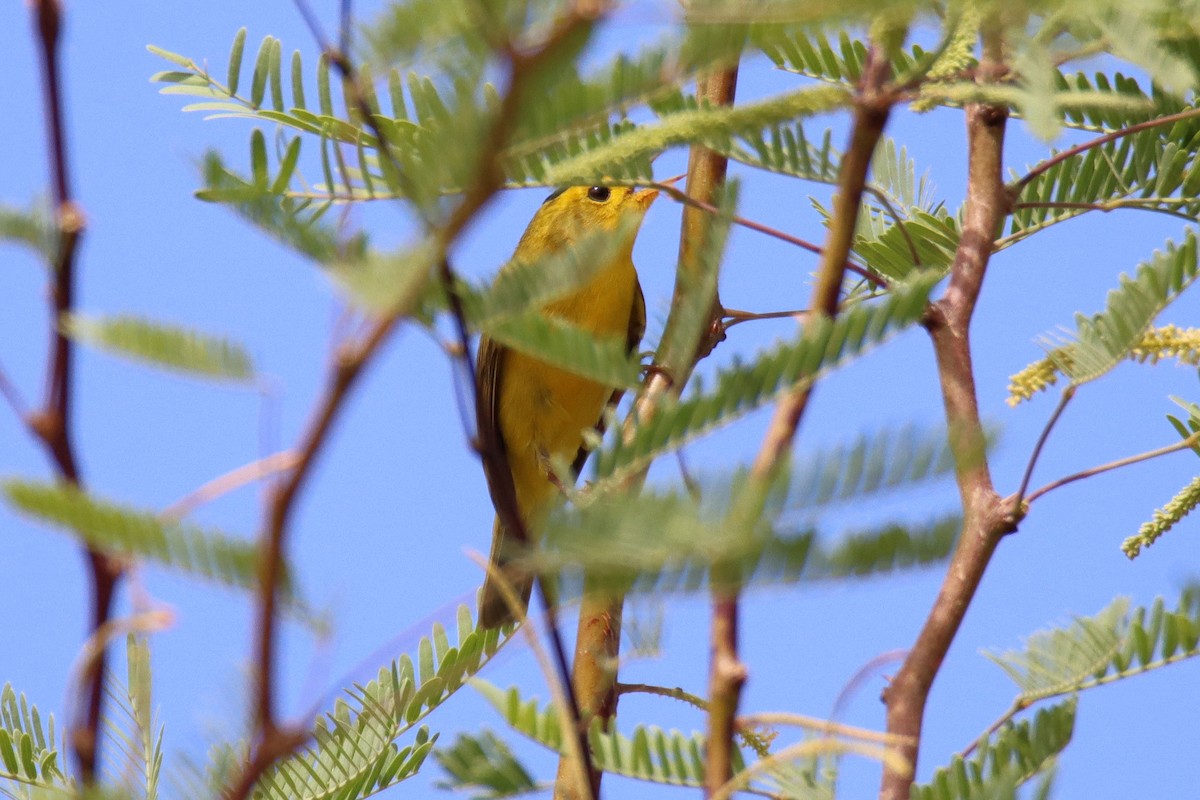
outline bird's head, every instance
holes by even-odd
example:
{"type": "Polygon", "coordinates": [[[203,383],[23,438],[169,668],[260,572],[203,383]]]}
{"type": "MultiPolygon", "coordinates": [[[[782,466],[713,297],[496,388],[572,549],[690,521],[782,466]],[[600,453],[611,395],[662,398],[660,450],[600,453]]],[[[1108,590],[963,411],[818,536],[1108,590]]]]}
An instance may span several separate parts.
{"type": "Polygon", "coordinates": [[[638,189],[616,186],[573,186],[556,191],[546,199],[531,221],[518,248],[519,253],[531,255],[567,247],[587,235],[601,231],[615,231],[626,219],[631,220],[630,244],[643,216],[659,193],[657,189],[638,189]]]}

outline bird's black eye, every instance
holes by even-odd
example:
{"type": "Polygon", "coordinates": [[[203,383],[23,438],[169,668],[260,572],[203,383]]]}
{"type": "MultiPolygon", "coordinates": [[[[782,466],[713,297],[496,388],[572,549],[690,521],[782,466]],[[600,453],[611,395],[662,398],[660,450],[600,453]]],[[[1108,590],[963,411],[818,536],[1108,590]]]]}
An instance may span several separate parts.
{"type": "Polygon", "coordinates": [[[608,187],[597,186],[593,186],[588,189],[587,194],[588,198],[594,201],[602,203],[607,201],[610,197],[611,191],[608,187]]]}

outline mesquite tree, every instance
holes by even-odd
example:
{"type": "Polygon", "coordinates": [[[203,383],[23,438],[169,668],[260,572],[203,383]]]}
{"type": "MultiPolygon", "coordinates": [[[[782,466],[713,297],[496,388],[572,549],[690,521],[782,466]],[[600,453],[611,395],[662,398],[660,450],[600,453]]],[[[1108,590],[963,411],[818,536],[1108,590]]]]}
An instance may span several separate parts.
{"type": "MultiPolygon", "coordinates": [[[[2,494],[16,512],[77,537],[88,555],[92,635],[72,690],[73,712],[60,742],[52,721],[6,685],[0,719],[0,781],[9,794],[32,797],[99,786],[117,796],[157,796],[164,742],[151,708],[151,619],[114,608],[113,595],[133,563],[152,562],[245,590],[255,610],[245,737],[214,749],[198,793],[231,797],[353,798],[421,790],[434,753],[445,785],[496,798],[545,788],[496,733],[475,730],[439,740],[439,709],[514,638],[529,637],[545,674],[507,692],[479,679],[475,685],[514,729],[562,756],[551,788],[557,798],[600,797],[605,775],[698,788],[705,796],[834,797],[841,758],[852,753],[877,761],[882,799],[1008,797],[1028,781],[1047,788],[1088,690],[1200,655],[1200,596],[1190,589],[1138,609],[1119,597],[1098,613],[1031,636],[1022,648],[993,656],[1018,686],[1012,705],[958,756],[921,747],[928,696],[997,550],[1036,522],[1039,499],[1066,485],[1177,451],[1200,450],[1200,404],[1176,397],[1175,441],[1042,483],[1034,480],[1039,459],[1069,406],[1124,361],[1200,363],[1200,329],[1159,319],[1196,278],[1200,174],[1200,5],[1193,0],[996,2],[896,0],[691,0],[658,43],[635,51],[603,44],[622,8],[601,0],[410,0],[360,20],[344,1],[338,31],[324,31],[303,0],[296,2],[313,35],[287,58],[280,40],[268,35],[253,53],[243,28],[224,59],[150,49],[169,64],[152,79],[195,111],[253,122],[248,155],[211,152],[202,160],[199,199],[222,205],[306,259],[336,287],[347,317],[308,425],[288,450],[237,469],[169,509],[139,509],[88,491],[73,437],[73,352],[91,346],[192,375],[253,382],[254,363],[237,342],[152,318],[78,313],[73,293],[86,218],[73,193],[60,34],[67,8],[55,0],[31,0],[45,95],[52,206],[0,209],[0,238],[32,248],[48,265],[50,325],[45,395],[32,403],[0,372],[0,390],[56,470],[53,480],[6,476],[2,494]],[[464,605],[453,638],[442,625],[314,719],[290,720],[278,708],[281,623],[320,624],[288,562],[296,503],[362,375],[402,327],[440,336],[465,409],[474,408],[474,338],[482,331],[507,346],[627,392],[594,436],[583,482],[565,465],[547,465],[566,498],[519,558],[541,583],[543,602],[516,629],[482,630],[464,605]],[[744,596],[762,586],[854,581],[919,565],[945,576],[914,641],[890,664],[881,731],[808,716],[781,698],[776,711],[749,712],[741,698],[750,664],[738,646],[744,596]],[[642,356],[540,312],[547,303],[585,283],[613,244],[595,236],[492,281],[470,279],[458,263],[459,243],[503,191],[594,184],[652,186],[683,208],[673,295],[642,356]],[[1010,406],[1050,391],[1060,398],[1024,451],[1024,473],[1010,486],[992,481],[994,432],[981,416],[972,326],[993,256],[1085,214],[1152,211],[1180,224],[1168,242],[1145,241],[1146,258],[1117,277],[1101,311],[1079,315],[1010,381],[1010,406]],[[945,423],[877,429],[828,448],[807,446],[800,426],[821,382],[906,331],[925,331],[945,423]],[[621,682],[622,619],[629,599],[690,593],[711,597],[709,684],[675,689],[668,662],[662,687],[621,682]],[[741,227],[815,256],[815,278],[776,288],[781,308],[739,312],[723,305],[718,289],[750,278],[724,271],[729,233],[741,227]],[[958,208],[936,194],[888,125],[910,111],[958,124],[965,138],[965,192],[958,208]],[[760,408],[770,416],[752,457],[699,475],[647,480],[651,465],[760,408]],[[957,483],[959,506],[924,523],[897,518],[839,537],[822,524],[841,504],[870,509],[883,493],[914,490],[941,479],[957,483]],[[738,213],[756,171],[784,176],[820,239],[809,241],[738,213]],[[259,479],[267,495],[253,540],[188,522],[197,504],[259,479]],[[660,694],[698,707],[704,730],[688,735],[622,716],[620,698],[633,691],[660,694]],[[394,208],[410,238],[389,248],[344,221],[365,203],[394,208]],[[725,335],[734,324],[794,317],[795,330],[771,346],[747,350],[725,335]],[[739,76],[772,69],[790,82],[774,95],[737,98],[739,76]],[[1045,143],[1040,161],[1021,167],[1005,150],[1014,127],[1045,143]],[[128,631],[126,676],[113,683],[113,633],[128,631]],[[667,182],[660,164],[686,151],[686,181],[667,182]],[[100,759],[135,765],[106,782],[100,759]],[[531,698],[544,680],[549,705],[531,698]]],[[[1174,497],[1124,497],[1145,507],[1148,520],[1121,548],[1133,560],[1200,503],[1200,480],[1180,473],[1174,497]]],[[[477,430],[469,412],[455,443],[495,470],[506,463],[495,431],[477,430]]],[[[498,489],[497,513],[513,522],[512,486],[498,489]]]]}

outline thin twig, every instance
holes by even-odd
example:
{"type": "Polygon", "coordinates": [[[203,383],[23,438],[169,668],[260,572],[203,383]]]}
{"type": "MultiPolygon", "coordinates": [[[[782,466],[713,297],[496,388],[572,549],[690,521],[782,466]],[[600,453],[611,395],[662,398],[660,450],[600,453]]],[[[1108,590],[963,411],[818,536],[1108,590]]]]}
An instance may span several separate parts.
{"type": "MultiPolygon", "coordinates": [[[[557,656],[552,660],[539,640],[537,629],[517,593],[502,571],[478,553],[472,552],[468,556],[483,568],[489,578],[495,582],[519,629],[524,635],[548,683],[559,718],[559,724],[566,728],[579,727],[579,718],[572,715],[577,706],[569,680],[570,676],[564,664],[559,664],[557,656]]],[[[575,781],[579,786],[591,788],[588,770],[590,763],[586,750],[589,745],[586,737],[570,737],[568,751],[575,751],[572,761],[577,767],[575,781]]],[[[556,632],[547,633],[552,642],[558,637],[556,632]]],[[[548,617],[547,623],[556,627],[554,617],[548,617]]],[[[555,645],[561,648],[561,641],[555,645]]]]}
{"type": "Polygon", "coordinates": [[[1194,215],[1165,208],[1154,207],[1156,203],[1167,204],[1175,199],[1180,204],[1192,204],[1196,202],[1195,197],[1185,198],[1123,198],[1115,200],[1090,203],[1086,202],[1053,201],[1041,202],[1015,203],[1013,209],[1041,208],[1109,212],[1122,209],[1141,210],[1165,215],[1192,222],[1196,221],[1194,215]]]}
{"type": "Polygon", "coordinates": [[[854,754],[880,761],[889,769],[900,770],[905,766],[892,750],[873,744],[829,738],[807,740],[791,745],[755,762],[739,773],[712,793],[711,800],[728,800],[760,774],[768,774],[774,769],[804,758],[813,758],[823,755],[837,755],[854,754]]]}
{"type": "Polygon", "coordinates": [[[267,456],[236,468],[202,485],[161,512],[159,516],[165,519],[178,520],[190,515],[195,509],[243,486],[295,468],[299,462],[299,455],[291,450],[267,456]]]}
{"type": "Polygon", "coordinates": [[[782,725],[799,727],[824,735],[835,735],[874,743],[889,744],[903,741],[904,737],[814,717],[787,712],[760,712],[739,717],[739,722],[746,726],[757,725],[782,725]]]}
{"type": "Polygon", "coordinates": [[[299,725],[284,725],[279,720],[275,709],[274,686],[278,616],[278,591],[290,518],[296,499],[353,387],[365,368],[387,340],[400,320],[400,315],[392,314],[377,321],[361,343],[344,343],[336,354],[327,387],[295,452],[296,464],[268,492],[267,517],[258,558],[260,594],[255,629],[255,647],[254,684],[256,741],[250,759],[225,796],[231,800],[242,800],[250,794],[256,781],[271,764],[307,740],[307,730],[299,725]]]}
{"type": "Polygon", "coordinates": [[[1186,111],[1149,120],[1103,135],[1063,151],[1040,163],[1027,174],[1008,187],[1009,196],[1015,199],[1026,186],[1038,177],[1064,161],[1089,150],[1120,138],[1145,130],[1200,116],[1200,109],[1191,109],[1186,111]]]}
{"type": "Polygon", "coordinates": [[[1032,504],[1036,500],[1051,491],[1076,481],[1128,466],[1193,447],[1200,442],[1200,431],[1182,440],[1171,445],[1110,462],[1075,473],[1051,482],[1031,493],[1025,500],[1026,505],[1032,504]]]}
{"type": "Polygon", "coordinates": [[[1009,709],[990,725],[985,730],[982,734],[965,747],[959,754],[959,758],[966,759],[979,745],[983,741],[989,738],[1005,724],[1022,711],[1029,707],[1029,703],[1017,699],[1009,709]]]}
{"type": "MultiPolygon", "coordinates": [[[[905,736],[907,743],[890,748],[906,768],[885,764],[880,800],[908,800],[917,762],[924,712],[931,687],[1001,537],[1015,529],[1016,522],[993,487],[985,453],[985,434],[980,420],[970,345],[970,324],[996,238],[1011,201],[1002,181],[1003,146],[1008,114],[1004,108],[975,103],[967,105],[968,153],[968,184],[963,230],[952,267],[950,284],[944,296],[928,310],[926,325],[934,345],[964,518],[963,529],[938,596],[917,639],[885,693],[888,733],[905,736]]],[[[998,80],[1004,69],[1000,21],[992,17],[984,22],[983,51],[976,79],[987,84],[998,80]]]]}
{"type": "Polygon", "coordinates": [[[3,368],[0,366],[0,393],[5,399],[19,420],[23,422],[27,419],[28,411],[28,406],[17,387],[11,382],[3,368]]]}
{"type": "MultiPolygon", "coordinates": [[[[29,429],[43,442],[63,480],[75,486],[82,486],[72,438],[72,374],[73,346],[61,322],[72,311],[78,245],[85,229],[85,218],[72,196],[63,108],[60,57],[62,10],[59,0],[38,0],[32,3],[42,69],[44,107],[58,236],[52,286],[51,343],[45,395],[42,410],[24,416],[29,429]]],[[[70,741],[85,786],[93,783],[95,777],[107,650],[103,646],[81,675],[85,698],[83,718],[72,723],[70,741]]],[[[87,548],[92,594],[91,632],[93,636],[106,627],[123,563],[95,549],[87,548]]]]}
{"type": "Polygon", "coordinates": [[[1058,403],[1043,429],[1032,452],[1023,475],[1021,483],[1016,495],[1016,500],[1018,504],[1023,501],[1034,471],[1037,462],[1052,430],[1063,413],[1066,407],[1076,393],[1076,385],[1070,385],[1063,392],[1058,403]]]}
{"type": "Polygon", "coordinates": [[[810,312],[806,309],[801,309],[773,312],[750,312],[733,309],[725,308],[723,320],[726,329],[745,322],[762,320],[791,318],[800,321],[806,320],[810,312]]]}
{"type": "MultiPolygon", "coordinates": [[[[799,247],[819,256],[823,255],[824,251],[821,247],[809,241],[792,235],[762,223],[735,214],[728,217],[732,223],[769,236],[799,247]]],[[[657,189],[681,203],[701,210],[711,214],[720,214],[719,210],[712,204],[691,196],[677,187],[662,183],[650,183],[650,187],[657,189]]],[[[879,288],[887,288],[889,284],[886,279],[863,266],[847,259],[845,265],[846,270],[857,274],[879,288]]]]}

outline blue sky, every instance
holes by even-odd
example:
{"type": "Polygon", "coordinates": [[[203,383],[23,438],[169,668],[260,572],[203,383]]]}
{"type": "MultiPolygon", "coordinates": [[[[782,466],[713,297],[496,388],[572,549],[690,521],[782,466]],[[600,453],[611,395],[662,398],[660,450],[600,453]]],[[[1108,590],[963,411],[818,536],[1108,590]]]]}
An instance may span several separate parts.
{"type": "MultiPolygon", "coordinates": [[[[76,438],[86,484],[101,495],[149,508],[162,508],[221,473],[295,441],[320,390],[340,300],[318,271],[218,207],[194,200],[198,157],[211,146],[244,163],[249,125],[182,114],[178,99],[159,96],[147,78],[167,65],[144,50],[149,42],[223,67],[233,33],[245,24],[254,43],[270,32],[315,63],[316,48],[290,3],[213,1],[202,6],[142,3],[129,15],[102,4],[69,4],[65,46],[72,167],[89,224],[80,259],[79,307],[90,313],[134,313],[223,333],[245,343],[272,387],[268,395],[186,380],[85,350],[78,361],[76,438]]],[[[306,591],[335,620],[327,642],[287,628],[280,683],[283,707],[296,715],[339,686],[368,677],[472,592],[481,574],[464,552],[487,550],[492,514],[482,475],[460,429],[448,360],[426,331],[402,328],[352,396],[299,505],[290,545],[306,591]]],[[[1019,533],[1004,540],[932,692],[920,767],[922,778],[979,734],[1009,703],[1017,690],[979,649],[1007,649],[1046,624],[1097,611],[1120,593],[1140,604],[1177,595],[1200,555],[1194,522],[1186,522],[1134,564],[1121,555],[1119,543],[1195,473],[1195,457],[1185,452],[1057,491],[1037,503],[1019,533]]],[[[1004,405],[1007,377],[1041,354],[1034,338],[1102,307],[1106,291],[1183,226],[1176,220],[1131,211],[1073,220],[995,257],[972,330],[984,417],[1004,431],[992,470],[1001,494],[1012,492],[1056,397],[1049,394],[1013,410],[1004,405]]],[[[873,658],[910,645],[938,589],[941,569],[867,582],[758,590],[745,602],[743,656],[751,671],[743,707],[826,715],[850,677],[873,658]]],[[[252,611],[248,597],[145,566],[121,593],[117,610],[127,614],[137,594],[174,609],[175,623],[151,641],[169,752],[201,756],[210,737],[236,731],[244,690],[252,611]]],[[[1074,742],[1061,763],[1059,796],[1185,796],[1192,789],[1198,665],[1186,663],[1083,695],[1074,742]]],[[[87,583],[75,542],[0,509],[0,536],[9,602],[0,675],[45,710],[62,711],[84,630],[87,583]]],[[[1049,443],[1033,484],[1177,440],[1165,419],[1171,394],[1200,399],[1194,369],[1126,365],[1080,392],[1049,443]]],[[[801,453],[889,425],[939,423],[941,406],[928,338],[912,331],[820,385],[797,442],[801,453]]],[[[30,24],[22,3],[0,6],[0,69],[9,87],[0,126],[0,202],[24,204],[47,187],[40,99],[30,24]]],[[[46,340],[44,272],[24,251],[0,248],[0,366],[29,399],[40,392],[46,340]]],[[[722,276],[722,298],[729,307],[761,311],[804,306],[814,257],[750,231],[735,230],[722,276]]],[[[622,678],[705,691],[708,611],[702,597],[639,603],[636,614],[647,624],[664,615],[664,655],[629,664],[622,678]]],[[[962,199],[964,183],[963,116],[949,111],[920,116],[897,112],[890,128],[953,209],[962,199]]],[[[506,193],[471,228],[455,256],[464,272],[484,278],[506,259],[545,191],[506,193]]],[[[735,167],[744,181],[741,214],[813,240],[823,237],[807,185],[735,167]]],[[[660,199],[649,215],[635,251],[655,336],[669,303],[680,207],[660,199]]],[[[829,531],[887,518],[925,519],[953,507],[957,493],[949,482],[838,512],[829,531]]],[[[686,450],[692,468],[718,470],[753,457],[769,417],[761,412],[686,450]]],[[[7,409],[0,409],[0,475],[50,476],[48,464],[7,409]]],[[[260,520],[260,494],[249,487],[201,509],[195,520],[252,536],[260,520]]],[[[448,742],[455,731],[504,725],[473,691],[465,690],[429,720],[448,742]]],[[[790,334],[792,322],[738,325],[702,372],[790,334]]],[[[658,698],[629,698],[621,720],[690,729],[703,725],[699,714],[658,698]]],[[[668,13],[640,3],[598,45],[602,51],[661,36],[668,13]]],[[[496,661],[482,677],[547,696],[528,649],[520,645],[496,661]]],[[[875,674],[850,701],[844,721],[881,728],[883,678],[875,674]]],[[[793,83],[759,58],[743,67],[739,99],[768,95],[793,83]]],[[[1005,163],[1018,171],[1046,150],[1014,122],[1005,163]]],[[[392,209],[372,208],[359,221],[382,241],[397,241],[402,217],[392,209]]],[[[846,797],[875,791],[877,765],[849,761],[846,797]]],[[[395,796],[435,797],[433,761],[395,796]]],[[[657,797],[683,793],[613,780],[609,796],[657,797]]],[[[1187,324],[1200,310],[1196,297],[1185,297],[1161,319],[1187,324]]],[[[547,778],[553,761],[520,741],[519,752],[547,778]]],[[[677,152],[661,161],[663,176],[683,171],[677,152]]],[[[665,459],[652,479],[675,481],[673,459],[665,459]]]]}

